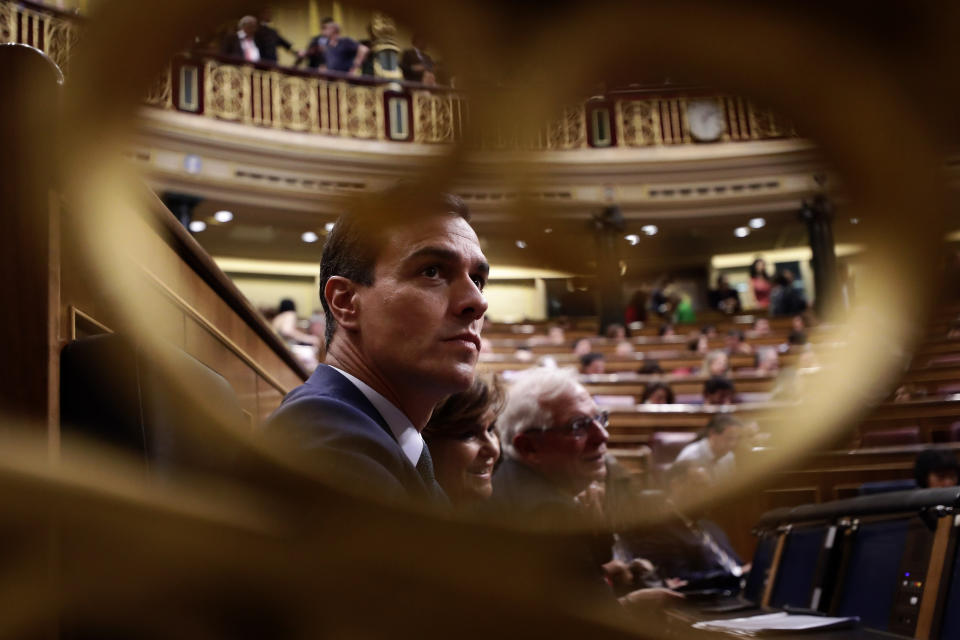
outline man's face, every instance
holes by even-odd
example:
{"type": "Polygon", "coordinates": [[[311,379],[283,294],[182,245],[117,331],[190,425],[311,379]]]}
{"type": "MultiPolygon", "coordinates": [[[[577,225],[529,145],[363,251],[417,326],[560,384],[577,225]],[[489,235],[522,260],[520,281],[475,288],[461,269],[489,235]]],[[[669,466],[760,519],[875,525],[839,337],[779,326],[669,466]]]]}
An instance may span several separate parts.
{"type": "Polygon", "coordinates": [[[716,457],[721,457],[732,451],[736,448],[740,434],[740,427],[734,426],[727,426],[721,433],[711,432],[709,437],[710,446],[716,457]]]}
{"type": "Polygon", "coordinates": [[[338,33],[338,26],[334,23],[328,23],[322,26],[322,33],[326,38],[331,38],[338,33]]]}
{"type": "Polygon", "coordinates": [[[479,351],[481,322],[488,305],[482,293],[489,269],[475,233],[464,219],[451,215],[440,215],[392,228],[375,264],[373,285],[358,287],[356,293],[357,319],[361,348],[378,374],[385,376],[387,384],[396,387],[427,385],[441,393],[453,393],[466,389],[472,382],[479,351]]]}
{"type": "Polygon", "coordinates": [[[956,471],[947,470],[945,471],[931,471],[928,475],[928,488],[948,488],[958,485],[958,476],[956,471]]]}
{"type": "Polygon", "coordinates": [[[734,396],[734,391],[727,389],[722,389],[704,396],[704,405],[717,406],[733,404],[734,396]]]}
{"type": "Polygon", "coordinates": [[[595,421],[582,433],[571,433],[567,427],[575,420],[597,416],[598,409],[590,394],[580,385],[576,385],[572,390],[559,396],[543,407],[551,418],[546,431],[531,430],[520,434],[518,438],[528,438],[529,448],[525,449],[524,460],[554,482],[572,494],[578,493],[595,481],[602,481],[607,473],[604,458],[609,433],[595,421]]]}

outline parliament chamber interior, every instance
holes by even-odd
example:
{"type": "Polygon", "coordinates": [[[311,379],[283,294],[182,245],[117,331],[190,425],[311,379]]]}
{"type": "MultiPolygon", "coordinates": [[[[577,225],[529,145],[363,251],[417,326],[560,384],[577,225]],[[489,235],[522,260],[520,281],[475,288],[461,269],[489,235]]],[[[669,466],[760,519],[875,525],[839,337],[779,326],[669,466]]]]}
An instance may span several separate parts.
{"type": "Polygon", "coordinates": [[[0,125],[4,324],[0,454],[2,638],[494,638],[502,636],[620,638],[780,637],[960,639],[960,122],[956,117],[959,9],[950,3],[675,2],[526,4],[491,2],[414,3],[304,0],[270,3],[91,0],[0,0],[0,125]]]}

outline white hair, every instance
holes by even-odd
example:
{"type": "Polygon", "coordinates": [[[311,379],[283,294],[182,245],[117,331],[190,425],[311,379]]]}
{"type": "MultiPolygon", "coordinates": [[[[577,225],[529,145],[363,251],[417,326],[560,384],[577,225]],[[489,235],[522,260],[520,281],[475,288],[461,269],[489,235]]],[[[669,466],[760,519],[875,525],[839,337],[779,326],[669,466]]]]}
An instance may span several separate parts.
{"type": "Polygon", "coordinates": [[[512,459],[517,457],[512,443],[517,435],[531,429],[550,427],[551,413],[544,407],[564,393],[575,393],[580,386],[577,371],[571,368],[553,369],[538,367],[526,370],[518,374],[508,389],[506,403],[496,422],[504,454],[512,459]]]}

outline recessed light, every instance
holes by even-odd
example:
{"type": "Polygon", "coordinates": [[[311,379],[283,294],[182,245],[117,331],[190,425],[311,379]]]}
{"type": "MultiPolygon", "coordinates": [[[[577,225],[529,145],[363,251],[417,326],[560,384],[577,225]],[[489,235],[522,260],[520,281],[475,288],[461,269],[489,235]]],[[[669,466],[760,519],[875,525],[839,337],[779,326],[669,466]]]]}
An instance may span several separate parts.
{"type": "Polygon", "coordinates": [[[335,223],[331,222],[329,222],[324,225],[324,227],[327,233],[331,232],[335,225],[335,223]]]}
{"type": "Polygon", "coordinates": [[[200,220],[194,220],[189,223],[189,230],[192,232],[197,233],[201,232],[205,230],[207,226],[205,222],[200,220]]]}
{"type": "Polygon", "coordinates": [[[319,237],[315,232],[311,231],[305,231],[301,236],[302,241],[308,243],[313,243],[318,241],[319,237]]]}
{"type": "Polygon", "coordinates": [[[659,230],[656,225],[649,224],[641,227],[641,231],[648,236],[652,236],[657,234],[659,230]]]}
{"type": "Polygon", "coordinates": [[[734,236],[741,238],[748,236],[750,233],[749,227],[739,227],[734,230],[734,236]]]}
{"type": "Polygon", "coordinates": [[[850,224],[857,225],[855,224],[859,224],[859,219],[854,217],[855,218],[850,218],[850,224]]]}
{"type": "Polygon", "coordinates": [[[544,231],[545,234],[549,234],[553,232],[553,229],[551,228],[545,228],[544,231]]]}
{"type": "Polygon", "coordinates": [[[640,239],[639,235],[635,234],[629,234],[625,236],[625,238],[631,245],[635,245],[639,243],[640,239]]]}
{"type": "Polygon", "coordinates": [[[217,222],[224,223],[230,222],[234,218],[234,214],[232,212],[225,210],[221,210],[214,213],[214,218],[217,222]]]}
{"type": "Polygon", "coordinates": [[[527,247],[527,243],[525,241],[521,240],[516,240],[515,244],[518,248],[523,249],[527,247]]]}
{"type": "Polygon", "coordinates": [[[758,229],[763,228],[766,224],[765,219],[761,217],[757,217],[749,220],[749,227],[753,229],[758,229]]]}

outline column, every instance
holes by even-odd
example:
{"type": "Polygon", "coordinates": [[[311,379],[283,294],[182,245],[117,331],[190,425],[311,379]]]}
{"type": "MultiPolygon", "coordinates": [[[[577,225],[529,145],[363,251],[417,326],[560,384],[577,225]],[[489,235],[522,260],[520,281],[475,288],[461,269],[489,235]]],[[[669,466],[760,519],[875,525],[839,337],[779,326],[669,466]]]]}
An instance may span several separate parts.
{"type": "Polygon", "coordinates": [[[170,210],[183,226],[189,230],[189,226],[192,219],[193,212],[197,204],[201,203],[201,198],[185,194],[181,194],[172,192],[163,192],[161,198],[166,207],[170,210]]]}
{"type": "Polygon", "coordinates": [[[806,223],[812,255],[811,265],[813,273],[816,296],[814,303],[814,308],[820,318],[826,319],[832,313],[836,303],[838,272],[832,228],[833,206],[825,195],[819,193],[812,201],[803,203],[800,214],[801,219],[806,223]]]}
{"type": "Polygon", "coordinates": [[[599,319],[599,329],[601,336],[610,324],[623,324],[624,320],[623,289],[620,268],[620,247],[623,243],[621,238],[624,227],[623,216],[618,206],[609,206],[594,218],[595,237],[597,250],[597,307],[599,319]]]}

